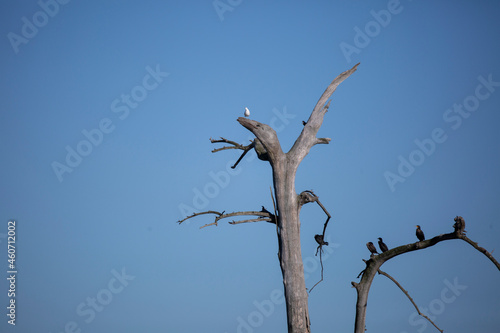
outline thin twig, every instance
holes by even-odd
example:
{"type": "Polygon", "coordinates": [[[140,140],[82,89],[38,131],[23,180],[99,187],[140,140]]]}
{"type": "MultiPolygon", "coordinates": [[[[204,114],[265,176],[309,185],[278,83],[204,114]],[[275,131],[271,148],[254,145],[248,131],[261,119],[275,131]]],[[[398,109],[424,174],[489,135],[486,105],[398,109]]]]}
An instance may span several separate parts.
{"type": "Polygon", "coordinates": [[[188,219],[201,215],[208,214],[215,214],[221,216],[224,212],[221,213],[216,211],[204,211],[206,212],[194,213],[192,215],[188,216],[185,218],[181,220],[177,221],[177,223],[181,224],[183,222],[188,219]]]}
{"type": "Polygon", "coordinates": [[[309,291],[310,294],[316,285],[317,286],[320,282],[324,281],[323,280],[323,270],[322,255],[322,251],[323,253],[322,249],[320,252],[320,256],[321,272],[321,278],[309,291]]]}

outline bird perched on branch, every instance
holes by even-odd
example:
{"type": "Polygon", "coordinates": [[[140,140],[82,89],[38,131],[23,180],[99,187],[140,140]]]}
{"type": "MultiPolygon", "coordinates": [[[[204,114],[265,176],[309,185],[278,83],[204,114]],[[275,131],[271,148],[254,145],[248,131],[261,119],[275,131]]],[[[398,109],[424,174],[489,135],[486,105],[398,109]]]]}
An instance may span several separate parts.
{"type": "Polygon", "coordinates": [[[379,238],[378,244],[381,251],[384,252],[388,251],[388,249],[387,245],[383,242],[382,238],[379,237],[378,240],[379,238]]]}
{"type": "Polygon", "coordinates": [[[425,239],[425,237],[423,232],[420,227],[420,225],[416,225],[416,235],[419,240],[420,241],[426,240],[425,239]]]}
{"type": "Polygon", "coordinates": [[[465,222],[462,216],[456,216],[454,220],[455,222],[454,226],[455,232],[462,233],[462,234],[466,234],[465,227],[465,222]]]}
{"type": "Polygon", "coordinates": [[[250,113],[249,109],[246,107],[245,108],[244,116],[247,117],[249,117],[250,113]]]}
{"type": "Polygon", "coordinates": [[[371,242],[370,242],[366,243],[366,245],[367,247],[371,253],[372,254],[378,254],[378,253],[373,243],[371,242]]]}
{"type": "Polygon", "coordinates": [[[322,235],[316,234],[314,237],[316,241],[319,245],[324,245],[328,246],[328,242],[325,242],[324,240],[324,236],[322,235]]]}

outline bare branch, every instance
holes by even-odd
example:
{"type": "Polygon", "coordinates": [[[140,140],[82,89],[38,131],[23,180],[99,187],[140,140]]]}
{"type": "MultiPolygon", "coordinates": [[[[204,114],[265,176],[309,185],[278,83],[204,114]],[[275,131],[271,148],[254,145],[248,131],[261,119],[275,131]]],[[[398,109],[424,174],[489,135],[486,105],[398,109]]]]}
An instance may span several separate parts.
{"type": "Polygon", "coordinates": [[[324,239],[327,225],[331,217],[331,216],[328,211],[319,199],[319,197],[311,190],[307,190],[302,192],[299,196],[299,205],[303,205],[310,202],[316,202],[322,209],[327,216],[327,220],[325,222],[322,235],[324,239]]]}
{"type": "Polygon", "coordinates": [[[459,238],[465,241],[475,248],[477,250],[482,253],[489,259],[494,263],[498,270],[500,270],[500,265],[498,261],[492,256],[492,254],[482,247],[478,246],[479,245],[468,238],[468,237],[463,234],[460,234],[459,238]]]}
{"type": "MultiPolygon", "coordinates": [[[[344,72],[337,76],[327,88],[320,98],[315,107],[312,113],[320,111],[319,110],[324,108],[326,102],[331,96],[335,91],[339,84],[341,83],[353,73],[357,70],[357,68],[360,63],[355,64],[351,69],[344,72]]],[[[326,110],[327,109],[329,105],[328,103],[326,110]]]]}
{"type": "Polygon", "coordinates": [[[212,150],[212,154],[223,150],[234,149],[239,149],[244,151],[240,156],[233,166],[230,167],[234,169],[239,163],[242,159],[247,153],[250,150],[255,147],[255,148],[260,159],[262,159],[259,153],[259,151],[257,151],[256,142],[257,139],[253,140],[252,140],[250,144],[246,146],[242,145],[230,140],[221,137],[221,139],[219,140],[215,140],[211,138],[209,139],[213,143],[228,143],[234,145],[232,146],[227,146],[220,148],[212,150]]]}
{"type": "Polygon", "coordinates": [[[183,222],[188,219],[201,215],[208,214],[215,214],[221,216],[224,212],[221,213],[216,211],[204,211],[206,212],[194,213],[192,215],[188,216],[185,218],[181,220],[177,221],[177,223],[181,224],[183,222]]]}
{"type": "Polygon", "coordinates": [[[217,140],[210,138],[211,143],[227,143],[232,145],[234,146],[227,146],[220,148],[212,150],[212,153],[228,149],[235,149],[246,150],[249,146],[253,145],[252,144],[245,146],[238,143],[234,141],[226,139],[222,137],[221,136],[220,140],[217,140]]]}
{"type": "Polygon", "coordinates": [[[330,84],[322,95],[314,108],[301,133],[290,150],[287,154],[289,159],[298,165],[309,152],[312,146],[318,143],[316,136],[322,124],[324,116],[328,110],[330,103],[329,99],[340,83],[341,83],[353,73],[355,72],[359,63],[352,68],[338,75],[330,84]]]}
{"type": "Polygon", "coordinates": [[[270,218],[259,218],[255,219],[251,219],[245,220],[234,221],[234,220],[227,223],[234,225],[237,224],[252,222],[259,222],[266,221],[272,223],[274,223],[272,219],[270,218]]]}
{"type": "Polygon", "coordinates": [[[428,317],[425,314],[421,313],[418,307],[409,294],[394,278],[387,273],[382,271],[378,268],[378,273],[387,277],[395,283],[400,289],[408,298],[415,308],[417,310],[418,314],[425,318],[437,329],[442,333],[443,333],[443,330],[442,330],[428,317]]]}
{"type": "Polygon", "coordinates": [[[200,215],[209,214],[213,214],[217,215],[215,218],[214,222],[206,224],[200,227],[200,229],[213,225],[217,226],[219,220],[231,217],[238,216],[246,216],[251,215],[259,217],[256,219],[252,219],[237,221],[231,221],[227,223],[232,224],[237,224],[249,222],[259,222],[263,221],[271,223],[276,223],[276,217],[268,211],[263,207],[261,211],[254,211],[234,212],[225,214],[224,212],[211,211],[207,211],[198,213],[194,213],[191,215],[177,222],[180,224],[186,220],[200,215]]]}

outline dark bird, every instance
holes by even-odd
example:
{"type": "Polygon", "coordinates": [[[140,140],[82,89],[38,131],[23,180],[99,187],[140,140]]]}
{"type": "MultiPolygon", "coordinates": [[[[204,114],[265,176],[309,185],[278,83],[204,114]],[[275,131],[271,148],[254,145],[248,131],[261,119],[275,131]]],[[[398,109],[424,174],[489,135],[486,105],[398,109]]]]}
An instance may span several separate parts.
{"type": "Polygon", "coordinates": [[[382,238],[379,237],[378,240],[379,238],[378,244],[381,251],[384,252],[388,251],[388,249],[387,245],[383,242],[382,238]]]}
{"type": "Polygon", "coordinates": [[[425,239],[425,237],[423,232],[420,228],[420,225],[416,225],[416,235],[419,240],[420,241],[426,240],[425,239]]]}
{"type": "Polygon", "coordinates": [[[369,250],[372,254],[378,254],[378,253],[373,243],[372,242],[368,242],[366,245],[369,250]]]}
{"type": "Polygon", "coordinates": [[[454,220],[455,222],[454,226],[455,232],[466,234],[465,227],[465,222],[462,216],[456,216],[454,220]]]}
{"type": "Polygon", "coordinates": [[[322,235],[316,234],[314,237],[316,241],[319,245],[324,245],[328,246],[328,242],[325,242],[324,240],[324,236],[322,235]]]}
{"type": "Polygon", "coordinates": [[[302,121],[303,126],[304,126],[308,123],[306,121],[302,121]]]}

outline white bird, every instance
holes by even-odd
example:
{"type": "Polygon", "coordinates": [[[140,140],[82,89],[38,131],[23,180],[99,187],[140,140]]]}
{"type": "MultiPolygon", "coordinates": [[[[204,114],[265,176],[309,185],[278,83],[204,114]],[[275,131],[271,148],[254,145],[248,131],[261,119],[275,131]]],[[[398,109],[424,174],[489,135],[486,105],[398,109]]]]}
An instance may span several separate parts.
{"type": "Polygon", "coordinates": [[[245,108],[244,116],[247,117],[249,117],[250,113],[249,109],[246,107],[245,108]]]}

